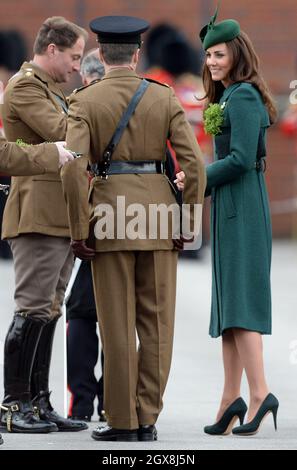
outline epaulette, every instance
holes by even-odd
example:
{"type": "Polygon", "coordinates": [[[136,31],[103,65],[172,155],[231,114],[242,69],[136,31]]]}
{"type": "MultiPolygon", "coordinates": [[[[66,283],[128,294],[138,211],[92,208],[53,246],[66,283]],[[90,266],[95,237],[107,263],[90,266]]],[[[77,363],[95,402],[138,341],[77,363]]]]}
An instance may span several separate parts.
{"type": "Polygon", "coordinates": [[[34,73],[33,68],[29,67],[27,67],[22,70],[24,76],[27,77],[32,77],[30,76],[34,75],[34,73]]]}
{"type": "Polygon", "coordinates": [[[35,76],[33,68],[29,67],[27,67],[25,68],[20,70],[15,74],[11,77],[9,81],[15,79],[17,77],[24,77],[28,78],[32,76],[35,76]]]}
{"type": "Polygon", "coordinates": [[[73,94],[75,94],[95,84],[101,81],[100,79],[95,79],[97,80],[92,81],[90,84],[82,86],[73,90],[73,94]]]}
{"type": "Polygon", "coordinates": [[[150,82],[158,84],[162,86],[164,86],[170,88],[170,87],[171,86],[166,83],[155,80],[150,78],[144,77],[145,79],[146,80],[150,82]]]}

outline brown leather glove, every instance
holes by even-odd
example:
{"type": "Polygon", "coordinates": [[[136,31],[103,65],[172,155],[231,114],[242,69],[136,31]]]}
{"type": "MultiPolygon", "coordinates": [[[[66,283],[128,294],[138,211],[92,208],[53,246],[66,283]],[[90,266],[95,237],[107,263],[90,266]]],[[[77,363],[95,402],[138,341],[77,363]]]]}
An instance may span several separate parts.
{"type": "Polygon", "coordinates": [[[83,260],[89,260],[94,259],[95,255],[95,250],[87,247],[86,242],[85,240],[71,240],[71,247],[75,256],[80,259],[83,260]]]}
{"type": "Polygon", "coordinates": [[[184,243],[192,243],[194,239],[194,235],[191,239],[187,239],[185,238],[181,235],[179,239],[173,239],[174,249],[176,249],[178,251],[183,251],[184,247],[184,243]]]}

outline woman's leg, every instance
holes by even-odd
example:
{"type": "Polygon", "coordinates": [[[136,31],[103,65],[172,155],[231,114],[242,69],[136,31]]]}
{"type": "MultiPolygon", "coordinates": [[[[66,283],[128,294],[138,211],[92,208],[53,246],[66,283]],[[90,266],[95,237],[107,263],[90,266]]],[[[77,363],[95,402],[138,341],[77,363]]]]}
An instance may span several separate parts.
{"type": "Polygon", "coordinates": [[[253,419],[261,404],[268,394],[269,392],[265,377],[264,369],[262,337],[260,333],[237,328],[232,330],[233,332],[238,352],[239,352],[241,360],[247,376],[250,392],[250,401],[248,415],[248,422],[253,419]]]}
{"type": "Polygon", "coordinates": [[[225,377],[223,394],[219,410],[217,416],[217,421],[221,418],[223,414],[227,407],[237,399],[240,395],[240,388],[243,369],[243,365],[236,346],[235,340],[232,329],[227,329],[224,333],[222,337],[222,346],[224,369],[224,379],[225,377]]]}

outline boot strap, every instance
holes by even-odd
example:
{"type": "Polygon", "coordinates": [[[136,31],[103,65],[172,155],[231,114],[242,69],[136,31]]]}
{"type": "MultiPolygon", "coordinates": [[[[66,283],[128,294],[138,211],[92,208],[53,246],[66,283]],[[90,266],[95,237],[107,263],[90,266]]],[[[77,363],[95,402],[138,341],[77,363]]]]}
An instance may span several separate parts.
{"type": "Polygon", "coordinates": [[[18,404],[14,404],[10,406],[7,407],[1,404],[0,403],[0,408],[5,411],[7,412],[7,417],[6,421],[7,427],[8,432],[12,432],[12,416],[13,412],[16,412],[20,410],[18,404]]]}

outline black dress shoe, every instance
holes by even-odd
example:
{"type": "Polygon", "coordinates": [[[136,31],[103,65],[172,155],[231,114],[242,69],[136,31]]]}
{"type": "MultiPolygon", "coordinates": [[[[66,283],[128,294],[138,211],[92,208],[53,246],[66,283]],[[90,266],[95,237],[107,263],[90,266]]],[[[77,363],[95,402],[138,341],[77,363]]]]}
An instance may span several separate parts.
{"type": "Polygon", "coordinates": [[[101,441],[99,440],[106,441],[138,441],[138,437],[137,430],[131,430],[115,429],[107,425],[103,427],[97,427],[92,433],[91,437],[96,440],[101,441]]]}
{"type": "Polygon", "coordinates": [[[38,396],[34,398],[33,403],[38,410],[39,417],[41,421],[49,422],[55,423],[58,428],[58,431],[67,432],[75,432],[85,430],[89,428],[86,423],[82,421],[73,420],[60,416],[53,408],[49,400],[50,392],[41,392],[38,396]]]}
{"type": "Polygon", "coordinates": [[[141,441],[156,441],[157,439],[157,430],[155,426],[156,425],[140,425],[139,429],[138,430],[138,440],[141,441]]]}
{"type": "Polygon", "coordinates": [[[75,420],[73,421],[78,421],[91,422],[91,416],[87,415],[77,415],[75,416],[68,416],[68,419],[75,420]]]}

